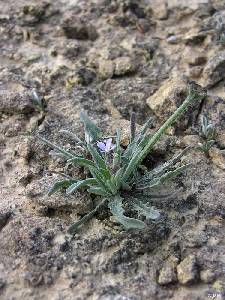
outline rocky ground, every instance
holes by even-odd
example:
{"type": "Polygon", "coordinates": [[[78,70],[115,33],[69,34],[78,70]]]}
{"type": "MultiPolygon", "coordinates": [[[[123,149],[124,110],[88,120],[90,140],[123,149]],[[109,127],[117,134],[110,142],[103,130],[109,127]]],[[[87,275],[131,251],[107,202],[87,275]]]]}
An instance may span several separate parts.
{"type": "MultiPolygon", "coordinates": [[[[172,299],[181,300],[223,299],[225,291],[225,184],[225,99],[225,0],[97,0],[15,1],[9,0],[0,2],[0,69],[0,141],[1,145],[0,170],[1,197],[0,202],[0,300],[25,299],[66,299],[136,300],[143,299],[172,299]],[[187,145],[197,145],[201,140],[199,123],[203,114],[217,127],[216,143],[207,156],[198,151],[190,152],[184,159],[193,163],[193,167],[174,182],[179,191],[172,199],[154,203],[163,216],[158,222],[150,223],[144,232],[126,231],[117,224],[107,212],[99,214],[76,234],[73,240],[68,241],[66,235],[68,225],[92,208],[94,199],[81,191],[67,198],[62,193],[46,198],[46,192],[58,176],[52,171],[61,172],[64,167],[62,161],[49,156],[49,148],[28,136],[34,131],[51,140],[73,150],[74,144],[60,135],[59,129],[70,129],[80,135],[82,126],[79,120],[79,113],[83,108],[107,134],[119,126],[123,131],[123,141],[126,145],[128,121],[131,111],[135,111],[140,125],[151,115],[157,116],[156,127],[163,122],[183,100],[187,92],[187,84],[191,79],[208,90],[208,97],[199,105],[193,108],[172,128],[147,159],[146,164],[150,167],[163,161],[187,145]],[[38,108],[32,100],[32,90],[37,92],[43,103],[38,108]]],[[[80,169],[70,169],[70,174],[85,176],[80,169]]]]}

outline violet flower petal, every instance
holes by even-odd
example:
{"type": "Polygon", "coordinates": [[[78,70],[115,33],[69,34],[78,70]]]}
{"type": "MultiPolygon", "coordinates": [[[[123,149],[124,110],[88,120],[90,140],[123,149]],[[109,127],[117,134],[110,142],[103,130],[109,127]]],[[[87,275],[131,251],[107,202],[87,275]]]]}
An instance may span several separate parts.
{"type": "Polygon", "coordinates": [[[101,142],[97,142],[97,146],[101,151],[105,151],[106,147],[105,143],[101,142]]]}
{"type": "Polygon", "coordinates": [[[110,138],[106,140],[105,152],[108,153],[111,149],[112,142],[112,138],[110,138]]]}

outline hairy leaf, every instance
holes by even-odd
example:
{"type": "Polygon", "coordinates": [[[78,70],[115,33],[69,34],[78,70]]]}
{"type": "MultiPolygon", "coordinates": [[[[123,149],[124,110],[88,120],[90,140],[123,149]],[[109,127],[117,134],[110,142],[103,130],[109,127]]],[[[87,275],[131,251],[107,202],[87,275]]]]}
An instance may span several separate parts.
{"type": "Polygon", "coordinates": [[[191,164],[188,164],[181,166],[172,171],[170,171],[160,177],[154,178],[148,181],[145,181],[144,183],[137,186],[137,190],[141,190],[151,188],[156,187],[162,184],[166,181],[173,177],[177,176],[178,175],[185,170],[190,167],[191,164]]]}
{"type": "Polygon", "coordinates": [[[85,129],[85,138],[87,143],[95,143],[99,138],[100,140],[101,134],[100,129],[96,126],[94,122],[91,121],[85,112],[81,112],[80,114],[80,118],[84,125],[85,129]]]}
{"type": "Polygon", "coordinates": [[[145,223],[139,220],[132,218],[130,218],[124,215],[124,210],[122,206],[122,199],[120,196],[116,195],[108,204],[108,206],[110,210],[114,216],[116,220],[120,223],[127,229],[132,229],[130,228],[137,229],[141,229],[145,228],[145,223]]]}
{"type": "Polygon", "coordinates": [[[75,157],[75,158],[70,159],[67,161],[68,163],[77,164],[81,166],[84,166],[88,168],[91,167],[95,167],[95,166],[94,162],[91,161],[84,158],[79,157],[75,157]]]}
{"type": "Polygon", "coordinates": [[[42,137],[38,135],[35,136],[46,144],[54,149],[58,152],[62,154],[64,158],[65,157],[67,159],[75,158],[74,157],[74,155],[73,155],[67,151],[60,147],[54,144],[42,137]]]}
{"type": "Polygon", "coordinates": [[[72,185],[67,188],[66,193],[67,194],[71,194],[76,190],[79,188],[83,187],[84,186],[89,186],[97,184],[97,183],[96,179],[92,178],[87,178],[89,179],[82,180],[72,184],[72,185]]]}
{"type": "Polygon", "coordinates": [[[112,177],[106,181],[106,183],[110,190],[112,194],[116,194],[118,190],[117,191],[117,187],[113,179],[113,177],[112,177]]]}
{"type": "Polygon", "coordinates": [[[65,134],[66,134],[74,141],[80,145],[84,146],[86,149],[86,145],[85,142],[82,141],[77,135],[72,132],[68,130],[60,130],[60,133],[65,134]]]}
{"type": "Polygon", "coordinates": [[[107,175],[109,179],[110,177],[111,176],[107,166],[104,160],[98,152],[92,145],[88,144],[88,146],[87,146],[89,151],[92,156],[92,157],[95,162],[97,167],[100,169],[104,170],[105,174],[105,176],[107,175]]]}
{"type": "Polygon", "coordinates": [[[160,215],[160,213],[156,210],[151,207],[148,206],[142,202],[136,199],[132,198],[133,206],[134,209],[140,214],[146,217],[146,219],[150,219],[154,220],[159,219],[160,215]]]}
{"type": "Polygon", "coordinates": [[[106,197],[106,196],[110,196],[110,193],[109,193],[104,189],[100,187],[92,187],[87,190],[89,193],[90,193],[103,196],[106,197]]]}
{"type": "Polygon", "coordinates": [[[77,181],[78,180],[67,179],[66,180],[56,181],[53,186],[52,186],[48,192],[48,196],[50,196],[60,190],[60,189],[69,187],[70,185],[76,183],[77,181]]]}

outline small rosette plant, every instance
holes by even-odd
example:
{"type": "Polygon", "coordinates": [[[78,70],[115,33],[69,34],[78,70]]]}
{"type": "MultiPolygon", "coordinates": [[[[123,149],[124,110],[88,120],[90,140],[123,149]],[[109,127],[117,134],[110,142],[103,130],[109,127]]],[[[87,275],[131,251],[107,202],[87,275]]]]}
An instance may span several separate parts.
{"type": "Polygon", "coordinates": [[[92,122],[83,111],[80,116],[84,126],[85,138],[86,139],[82,140],[74,134],[64,129],[62,133],[70,136],[82,149],[83,155],[76,155],[62,148],[39,136],[37,137],[53,149],[55,155],[63,156],[67,163],[86,167],[90,176],[82,181],[75,178],[67,178],[56,182],[47,194],[51,195],[61,189],[65,189],[67,195],[73,194],[78,189],[86,189],[89,193],[101,196],[101,199],[93,210],[71,225],[68,230],[69,234],[74,234],[79,226],[87,221],[95,215],[97,211],[108,207],[115,219],[127,229],[133,228],[138,229],[142,229],[146,227],[146,223],[139,218],[129,217],[126,214],[125,207],[132,211],[133,210],[137,216],[144,216],[144,218],[155,220],[160,217],[159,212],[152,207],[148,205],[148,199],[164,197],[161,194],[152,194],[150,190],[156,190],[165,182],[171,178],[176,176],[188,168],[190,164],[181,164],[181,158],[190,148],[186,148],[180,153],[168,161],[152,170],[147,170],[143,173],[142,162],[151,151],[153,147],[165,132],[186,110],[193,102],[200,101],[205,97],[205,92],[198,92],[195,85],[189,85],[189,92],[187,97],[181,105],[153,135],[149,134],[149,128],[152,123],[152,119],[148,120],[139,133],[136,132],[135,115],[131,114],[130,137],[130,144],[124,149],[121,145],[121,135],[119,129],[113,137],[104,137],[97,126],[92,122]]]}

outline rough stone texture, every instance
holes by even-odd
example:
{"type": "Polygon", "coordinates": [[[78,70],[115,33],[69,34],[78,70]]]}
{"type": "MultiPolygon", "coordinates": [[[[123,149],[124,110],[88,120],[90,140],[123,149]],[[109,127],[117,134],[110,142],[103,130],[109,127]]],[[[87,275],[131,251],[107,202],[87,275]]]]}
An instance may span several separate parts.
{"type": "Polygon", "coordinates": [[[134,72],[135,68],[135,64],[134,63],[130,57],[122,57],[115,59],[114,64],[115,62],[115,69],[114,73],[116,76],[120,76],[128,74],[134,72]]]}
{"type": "Polygon", "coordinates": [[[204,300],[217,293],[222,296],[224,292],[224,258],[225,174],[214,154],[224,157],[225,141],[225,99],[223,63],[224,44],[220,42],[224,32],[224,1],[216,0],[207,1],[119,0],[97,0],[15,1],[1,1],[0,26],[1,37],[0,42],[1,55],[0,62],[0,264],[0,300],[7,300],[72,300],[92,299],[97,300],[159,300],[163,299],[184,300],[204,300]],[[51,197],[45,196],[51,183],[59,178],[58,172],[81,178],[89,176],[82,168],[65,167],[64,161],[49,156],[50,148],[30,136],[33,131],[68,149],[77,150],[74,142],[59,133],[60,129],[69,129],[83,138],[82,124],[79,119],[79,112],[84,109],[106,134],[113,134],[114,129],[120,126],[123,130],[123,146],[128,142],[129,120],[132,111],[136,112],[139,126],[152,116],[156,117],[156,126],[148,132],[153,133],[184,99],[186,86],[183,75],[204,87],[208,86],[208,97],[197,107],[189,110],[181,119],[155,147],[143,163],[149,168],[160,164],[189,145],[198,145],[202,140],[200,133],[201,116],[205,115],[217,128],[216,142],[209,157],[194,149],[183,158],[184,163],[191,162],[193,167],[156,193],[169,193],[173,190],[178,191],[164,201],[151,199],[151,203],[161,212],[162,218],[156,222],[149,222],[145,232],[126,231],[116,223],[107,210],[101,212],[78,231],[72,240],[66,233],[69,225],[91,209],[99,199],[90,196],[79,190],[74,196],[66,197],[63,192],[51,197]],[[45,100],[46,108],[42,111],[34,108],[30,97],[33,89],[45,100]],[[152,97],[158,100],[153,112],[146,101],[152,97]],[[181,281],[175,277],[177,264],[179,265],[181,281]],[[162,95],[169,90],[168,99],[162,95]],[[117,76],[115,71],[117,62],[117,76]]]}
{"type": "Polygon", "coordinates": [[[18,113],[27,114],[32,113],[34,110],[34,106],[32,103],[32,96],[31,92],[26,91],[20,93],[12,91],[5,90],[2,90],[0,94],[0,112],[14,114],[18,113]]]}
{"type": "Polygon", "coordinates": [[[174,262],[169,262],[160,270],[159,274],[158,283],[161,285],[166,285],[168,284],[177,282],[176,266],[174,262]]]}
{"type": "Polygon", "coordinates": [[[225,50],[218,52],[215,56],[211,57],[208,62],[204,69],[203,73],[206,81],[206,85],[207,87],[211,87],[218,83],[220,81],[224,79],[225,57],[225,50]]]}
{"type": "MultiPolygon", "coordinates": [[[[188,90],[188,82],[186,78],[181,76],[182,77],[173,77],[163,82],[162,86],[158,89],[156,93],[155,93],[147,99],[147,104],[157,117],[157,121],[164,122],[181,103],[180,100],[182,97],[183,99],[187,96],[188,90]]],[[[178,126],[182,128],[186,128],[189,124],[195,122],[194,118],[197,114],[200,103],[196,103],[192,108],[189,108],[189,112],[178,122],[178,126]]]]}
{"type": "Polygon", "coordinates": [[[185,258],[177,267],[177,275],[178,279],[181,284],[189,284],[194,282],[197,278],[197,270],[196,261],[196,257],[192,255],[189,255],[191,256],[185,258]]]}
{"type": "Polygon", "coordinates": [[[212,270],[206,269],[208,270],[202,270],[200,273],[200,279],[205,283],[209,283],[213,282],[213,281],[215,278],[215,274],[212,270]]]}

